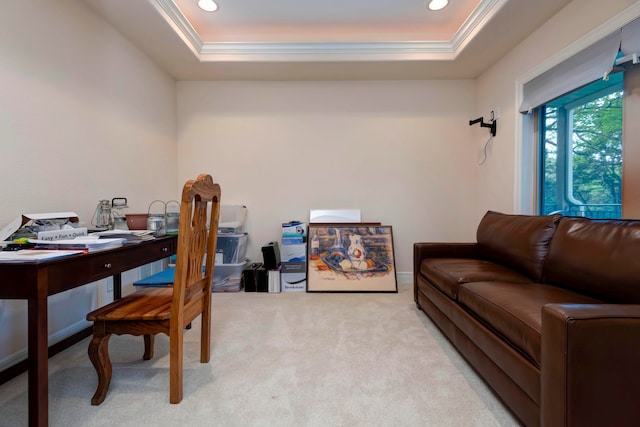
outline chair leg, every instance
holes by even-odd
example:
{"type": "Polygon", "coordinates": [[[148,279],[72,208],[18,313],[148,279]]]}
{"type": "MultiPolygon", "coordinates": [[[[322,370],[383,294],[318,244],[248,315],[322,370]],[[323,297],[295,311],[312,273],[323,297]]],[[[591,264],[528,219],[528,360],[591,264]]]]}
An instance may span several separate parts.
{"type": "Polygon", "coordinates": [[[200,356],[200,363],[207,363],[210,361],[211,321],[211,292],[210,292],[205,296],[204,305],[201,317],[201,332],[200,343],[201,347],[200,356]]]}
{"type": "Polygon", "coordinates": [[[145,351],[143,357],[144,360],[150,360],[153,358],[154,352],[154,335],[144,335],[144,339],[145,351]]]}
{"type": "Polygon", "coordinates": [[[91,341],[89,346],[88,353],[90,359],[98,375],[98,385],[95,393],[91,400],[91,405],[100,405],[105,399],[110,383],[112,375],[112,365],[110,361],[108,350],[108,344],[111,334],[106,334],[96,331],[98,325],[94,325],[94,336],[91,341]]]}
{"type": "Polygon", "coordinates": [[[170,332],[170,403],[176,404],[181,402],[183,395],[183,329],[181,325],[174,326],[172,325],[170,332]]]}
{"type": "Polygon", "coordinates": [[[200,347],[201,345],[200,352],[200,363],[208,363],[210,360],[210,322],[206,321],[203,315],[201,328],[200,347]]]}

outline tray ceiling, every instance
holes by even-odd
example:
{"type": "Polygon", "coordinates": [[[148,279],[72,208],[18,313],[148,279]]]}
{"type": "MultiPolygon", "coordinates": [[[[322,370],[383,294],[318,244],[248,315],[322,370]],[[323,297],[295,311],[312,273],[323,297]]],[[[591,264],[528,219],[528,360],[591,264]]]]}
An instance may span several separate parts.
{"type": "Polygon", "coordinates": [[[253,80],[441,79],[448,78],[474,78],[552,16],[571,0],[450,0],[449,5],[440,11],[429,11],[426,0],[327,0],[216,0],[220,8],[215,12],[206,12],[197,7],[197,0],[83,0],[177,80],[224,79],[253,80]]]}

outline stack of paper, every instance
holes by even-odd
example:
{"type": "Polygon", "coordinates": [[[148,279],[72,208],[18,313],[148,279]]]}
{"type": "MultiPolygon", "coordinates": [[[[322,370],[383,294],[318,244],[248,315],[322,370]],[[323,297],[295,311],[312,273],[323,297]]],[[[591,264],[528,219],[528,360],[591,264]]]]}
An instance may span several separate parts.
{"type": "Polygon", "coordinates": [[[47,250],[25,249],[26,250],[10,251],[0,251],[0,262],[26,262],[41,261],[55,258],[62,257],[84,253],[84,250],[47,250]]]}
{"type": "Polygon", "coordinates": [[[113,238],[103,239],[98,236],[86,236],[73,239],[65,239],[52,241],[33,239],[29,239],[29,243],[36,243],[36,249],[46,249],[51,250],[55,249],[60,250],[82,250],[88,252],[90,252],[109,249],[122,246],[126,240],[122,238],[113,238]]]}

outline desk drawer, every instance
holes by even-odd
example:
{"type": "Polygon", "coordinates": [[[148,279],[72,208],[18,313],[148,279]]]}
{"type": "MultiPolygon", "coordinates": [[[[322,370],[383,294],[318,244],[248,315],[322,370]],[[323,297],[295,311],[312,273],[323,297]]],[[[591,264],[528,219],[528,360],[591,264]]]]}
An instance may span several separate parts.
{"type": "Polygon", "coordinates": [[[92,280],[96,280],[116,274],[168,257],[173,254],[173,250],[171,242],[167,241],[161,242],[154,242],[142,245],[134,250],[106,252],[98,255],[93,258],[89,264],[94,277],[92,280]]]}
{"type": "Polygon", "coordinates": [[[48,267],[49,287],[49,295],[69,289],[79,285],[100,280],[149,263],[169,257],[175,252],[176,240],[167,238],[151,241],[106,251],[91,253],[62,262],[48,267]]]}

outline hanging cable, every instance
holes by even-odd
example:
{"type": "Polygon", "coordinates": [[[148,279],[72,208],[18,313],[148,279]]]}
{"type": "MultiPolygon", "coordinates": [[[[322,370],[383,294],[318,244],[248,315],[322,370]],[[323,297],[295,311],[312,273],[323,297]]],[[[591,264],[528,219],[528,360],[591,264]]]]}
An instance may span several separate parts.
{"type": "Polygon", "coordinates": [[[487,149],[490,142],[492,141],[493,137],[492,135],[491,135],[484,145],[483,152],[483,156],[484,156],[482,160],[479,164],[479,166],[481,166],[486,162],[487,158],[487,149]]]}

